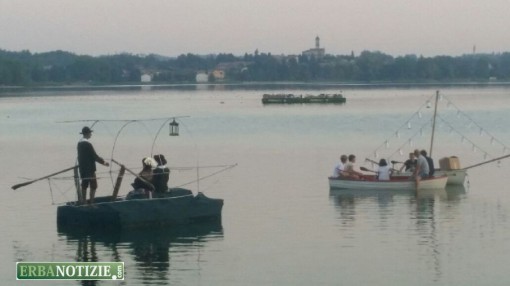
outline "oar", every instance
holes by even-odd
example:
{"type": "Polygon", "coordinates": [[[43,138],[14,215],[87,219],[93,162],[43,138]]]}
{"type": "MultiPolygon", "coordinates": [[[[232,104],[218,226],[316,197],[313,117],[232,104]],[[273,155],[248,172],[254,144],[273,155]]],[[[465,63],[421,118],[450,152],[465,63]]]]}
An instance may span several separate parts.
{"type": "Polygon", "coordinates": [[[365,160],[374,164],[379,165],[379,163],[375,161],[368,158],[365,159],[365,160]]]}
{"type": "Polygon", "coordinates": [[[127,171],[144,182],[145,183],[154,188],[153,184],[142,177],[138,174],[129,169],[122,164],[118,162],[114,159],[111,159],[111,161],[115,163],[121,167],[124,167],[126,171],[127,171]]]}
{"type": "Polygon", "coordinates": [[[18,184],[15,185],[11,187],[14,190],[18,189],[18,188],[26,186],[38,181],[46,179],[59,174],[72,170],[78,167],[79,166],[72,166],[74,167],[67,168],[58,172],[53,173],[49,175],[30,181],[18,184]]]}
{"type": "MultiPolygon", "coordinates": [[[[365,160],[371,163],[375,164],[379,166],[379,163],[375,161],[368,158],[365,159],[365,160]]],[[[398,172],[400,171],[394,168],[391,168],[392,171],[398,172]]],[[[392,164],[398,163],[402,163],[401,162],[395,161],[391,161],[392,164]]],[[[368,171],[370,171],[369,169],[368,171]]]]}
{"type": "Polygon", "coordinates": [[[368,169],[362,166],[359,168],[363,171],[364,171],[370,172],[377,173],[376,171],[368,169]]]}

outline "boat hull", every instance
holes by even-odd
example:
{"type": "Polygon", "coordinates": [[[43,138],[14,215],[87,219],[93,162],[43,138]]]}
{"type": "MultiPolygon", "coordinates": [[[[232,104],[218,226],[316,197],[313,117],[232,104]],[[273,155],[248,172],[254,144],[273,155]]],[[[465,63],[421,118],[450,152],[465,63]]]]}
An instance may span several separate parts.
{"type": "MultiPolygon", "coordinates": [[[[465,179],[467,175],[467,171],[463,169],[447,170],[442,170],[436,169],[435,172],[435,176],[448,176],[447,185],[464,185],[465,179]]],[[[412,174],[408,173],[401,173],[397,174],[394,174],[395,177],[408,177],[412,174]]]]}
{"type": "MultiPolygon", "coordinates": [[[[416,182],[408,178],[393,178],[389,181],[379,181],[367,176],[364,180],[358,180],[334,178],[330,177],[329,182],[330,189],[345,189],[368,190],[383,190],[406,191],[412,191],[416,190],[416,182]]],[[[418,190],[440,189],[444,189],[448,178],[445,176],[440,177],[434,177],[421,180],[419,184],[418,190]]]]}
{"type": "Polygon", "coordinates": [[[200,193],[194,197],[191,193],[189,195],[177,196],[172,196],[148,199],[147,198],[110,201],[99,198],[93,206],[79,206],[71,203],[57,208],[57,225],[60,230],[77,227],[88,229],[109,228],[119,229],[123,228],[154,227],[172,225],[179,225],[207,221],[221,221],[221,214],[223,203],[223,199],[215,199],[209,198],[200,193]]]}
{"type": "Polygon", "coordinates": [[[445,175],[449,177],[448,178],[447,184],[450,185],[464,185],[465,179],[467,175],[467,171],[462,169],[457,169],[459,170],[436,170],[435,173],[439,176],[445,175]]]}

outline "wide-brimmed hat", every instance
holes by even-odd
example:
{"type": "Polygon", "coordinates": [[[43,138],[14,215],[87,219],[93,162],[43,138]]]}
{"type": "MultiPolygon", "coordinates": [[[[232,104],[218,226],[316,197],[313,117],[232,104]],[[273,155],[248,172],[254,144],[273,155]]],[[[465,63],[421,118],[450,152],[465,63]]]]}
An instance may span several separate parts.
{"type": "Polygon", "coordinates": [[[86,126],[82,128],[82,132],[79,134],[89,134],[93,132],[93,130],[92,130],[87,126],[86,126]]]}

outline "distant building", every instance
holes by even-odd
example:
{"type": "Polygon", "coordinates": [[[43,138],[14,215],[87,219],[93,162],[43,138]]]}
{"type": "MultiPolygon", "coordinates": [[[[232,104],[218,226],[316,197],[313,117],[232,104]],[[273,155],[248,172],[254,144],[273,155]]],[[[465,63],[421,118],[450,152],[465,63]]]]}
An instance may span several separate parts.
{"type": "Polygon", "coordinates": [[[209,75],[205,72],[199,72],[196,74],[196,78],[195,78],[197,83],[207,83],[209,79],[208,76],[209,75]]]}
{"type": "Polygon", "coordinates": [[[141,82],[143,83],[147,83],[152,81],[152,76],[149,74],[145,73],[141,75],[141,82]]]}
{"type": "Polygon", "coordinates": [[[213,74],[214,78],[217,80],[221,80],[225,79],[225,72],[224,70],[216,69],[215,69],[212,74],[213,74]]]}
{"type": "Polygon", "coordinates": [[[324,48],[320,48],[320,38],[317,36],[315,39],[315,48],[310,49],[302,52],[302,55],[307,57],[310,58],[314,58],[319,59],[323,58],[325,54],[325,50],[324,48]]]}

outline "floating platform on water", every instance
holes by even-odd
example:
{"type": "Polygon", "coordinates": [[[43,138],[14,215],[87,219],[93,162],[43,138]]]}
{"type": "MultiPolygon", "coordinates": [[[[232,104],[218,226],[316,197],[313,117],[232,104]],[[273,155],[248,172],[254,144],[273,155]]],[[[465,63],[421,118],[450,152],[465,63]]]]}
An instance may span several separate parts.
{"type": "Polygon", "coordinates": [[[178,188],[174,188],[157,198],[134,197],[123,199],[118,198],[113,200],[111,196],[105,197],[98,197],[95,204],[91,206],[85,205],[78,205],[78,202],[70,202],[57,208],[57,226],[59,230],[63,230],[77,228],[84,230],[111,229],[126,229],[144,227],[156,227],[188,224],[198,222],[221,222],[221,214],[223,203],[223,199],[215,199],[209,198],[200,193],[194,196],[190,190],[178,188]]]}
{"type": "Polygon", "coordinates": [[[308,103],[327,103],[342,104],[346,102],[346,98],[341,94],[329,94],[311,95],[307,95],[281,94],[264,94],[262,100],[262,104],[293,104],[297,103],[301,104],[308,103]]]}

